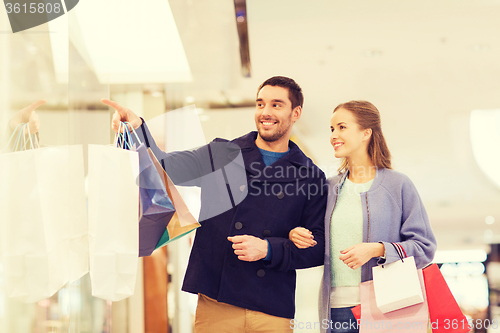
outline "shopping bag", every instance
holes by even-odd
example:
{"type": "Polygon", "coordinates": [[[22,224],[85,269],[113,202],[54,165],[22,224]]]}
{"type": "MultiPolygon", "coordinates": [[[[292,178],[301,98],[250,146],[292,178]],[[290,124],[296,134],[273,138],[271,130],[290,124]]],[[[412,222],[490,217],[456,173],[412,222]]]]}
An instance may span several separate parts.
{"type": "Polygon", "coordinates": [[[86,212],[83,177],[83,152],[81,145],[40,148],[3,154],[0,155],[0,251],[2,256],[7,296],[25,302],[35,302],[51,296],[67,283],[76,280],[88,271],[86,212]]]}
{"type": "Polygon", "coordinates": [[[190,212],[187,206],[173,183],[163,168],[158,161],[151,149],[147,150],[158,172],[161,176],[163,182],[167,190],[168,195],[171,199],[175,208],[175,212],[167,226],[156,247],[159,248],[169,243],[174,240],[186,235],[201,226],[190,212]]]}
{"type": "MultiPolygon", "coordinates": [[[[361,315],[359,322],[359,333],[368,333],[401,332],[426,333],[428,324],[428,311],[427,302],[424,295],[424,302],[387,313],[383,313],[377,306],[375,298],[374,281],[368,281],[360,283],[361,315]]],[[[421,288],[425,290],[423,279],[422,271],[418,269],[417,274],[421,288]]]]}
{"type": "Polygon", "coordinates": [[[139,158],[140,172],[139,179],[140,207],[139,230],[139,256],[149,256],[154,251],[168,224],[175,212],[174,208],[161,177],[152,160],[145,145],[141,144],[137,149],[139,158]]]}
{"type": "Polygon", "coordinates": [[[440,270],[436,264],[433,264],[423,269],[423,273],[425,285],[425,289],[429,310],[429,314],[433,333],[456,332],[463,333],[469,331],[469,328],[467,318],[464,316],[450,290],[440,270]]]}
{"type": "Polygon", "coordinates": [[[361,317],[361,305],[358,305],[352,308],[351,309],[352,312],[356,320],[359,320],[361,317]]]}
{"type": "Polygon", "coordinates": [[[418,278],[416,266],[413,255],[407,258],[399,244],[392,243],[398,252],[401,259],[392,263],[372,267],[373,277],[373,281],[376,303],[381,312],[385,313],[423,302],[423,295],[418,278]]]}
{"type": "MultiPolygon", "coordinates": [[[[85,190],[83,147],[82,145],[63,146],[61,149],[68,150],[69,162],[68,172],[69,174],[65,180],[68,185],[67,197],[68,203],[66,224],[69,229],[69,245],[68,258],[69,262],[67,268],[69,271],[68,283],[73,283],[89,272],[89,251],[88,228],[87,206],[85,190]]],[[[60,204],[64,204],[63,200],[60,204]]]]}
{"type": "Polygon", "coordinates": [[[139,164],[137,152],[120,149],[112,146],[88,145],[88,207],[90,274],[91,279],[92,295],[101,298],[112,301],[122,300],[132,295],[135,288],[138,264],[138,254],[139,242],[138,238],[139,190],[135,180],[139,173],[139,164]]]}
{"type": "Polygon", "coordinates": [[[140,188],[140,198],[139,202],[140,206],[139,231],[139,256],[149,256],[155,249],[160,239],[163,235],[170,220],[175,213],[175,209],[171,200],[168,195],[166,187],[162,179],[163,171],[156,168],[145,145],[141,141],[132,127],[132,133],[129,129],[128,123],[122,122],[120,124],[116,138],[116,145],[124,149],[130,149],[138,152],[140,169],[140,173],[137,182],[140,188]],[[136,138],[135,143],[132,134],[133,132],[136,138]]]}

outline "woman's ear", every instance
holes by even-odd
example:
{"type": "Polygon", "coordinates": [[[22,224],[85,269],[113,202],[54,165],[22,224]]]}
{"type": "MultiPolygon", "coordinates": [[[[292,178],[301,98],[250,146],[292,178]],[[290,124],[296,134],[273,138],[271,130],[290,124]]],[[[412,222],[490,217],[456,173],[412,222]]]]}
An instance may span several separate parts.
{"type": "Polygon", "coordinates": [[[363,133],[363,141],[369,140],[372,134],[372,129],[370,128],[366,129],[365,129],[363,133]]]}

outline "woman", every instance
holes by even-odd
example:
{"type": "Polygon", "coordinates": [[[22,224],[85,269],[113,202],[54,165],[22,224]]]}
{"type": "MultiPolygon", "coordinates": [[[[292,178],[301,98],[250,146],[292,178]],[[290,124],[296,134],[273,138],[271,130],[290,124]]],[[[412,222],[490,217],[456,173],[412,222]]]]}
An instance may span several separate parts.
{"type": "MultiPolygon", "coordinates": [[[[401,245],[408,256],[414,256],[417,268],[422,268],[432,261],[436,247],[436,241],[431,229],[425,209],[415,187],[408,177],[391,169],[391,156],[382,133],[379,111],[373,104],[365,101],[353,101],[336,106],[330,124],[331,132],[330,141],[335,151],[335,157],[343,159],[338,175],[329,179],[329,191],[325,222],[325,243],[326,253],[324,265],[325,269],[321,297],[321,319],[329,318],[328,332],[359,332],[353,323],[355,319],[350,309],[360,303],[359,290],[359,283],[372,279],[372,267],[382,264],[396,261],[400,258],[391,242],[396,242],[401,245]]],[[[314,241],[306,228],[295,228],[290,233],[290,238],[299,249],[314,246],[314,241]]]]}

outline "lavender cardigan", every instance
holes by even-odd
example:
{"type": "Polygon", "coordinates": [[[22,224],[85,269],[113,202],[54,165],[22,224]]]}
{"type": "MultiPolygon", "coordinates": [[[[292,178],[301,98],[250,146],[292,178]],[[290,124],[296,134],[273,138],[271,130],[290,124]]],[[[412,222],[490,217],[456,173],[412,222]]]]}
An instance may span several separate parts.
{"type": "MultiPolygon", "coordinates": [[[[385,263],[390,263],[400,259],[395,249],[390,243],[395,242],[401,244],[408,256],[414,256],[417,268],[423,268],[432,261],[436,250],[436,241],[430,226],[429,219],[415,186],[407,176],[394,170],[381,168],[377,169],[375,178],[369,191],[360,193],[363,212],[363,242],[383,242],[386,253],[386,259],[373,258],[361,267],[361,280],[366,281],[372,279],[372,267],[385,263]]],[[[336,204],[338,194],[347,176],[347,172],[328,179],[329,187],[328,199],[325,220],[325,255],[323,280],[320,292],[319,307],[322,332],[330,332],[323,323],[330,322],[330,294],[331,284],[330,229],[331,217],[336,204]]]]}

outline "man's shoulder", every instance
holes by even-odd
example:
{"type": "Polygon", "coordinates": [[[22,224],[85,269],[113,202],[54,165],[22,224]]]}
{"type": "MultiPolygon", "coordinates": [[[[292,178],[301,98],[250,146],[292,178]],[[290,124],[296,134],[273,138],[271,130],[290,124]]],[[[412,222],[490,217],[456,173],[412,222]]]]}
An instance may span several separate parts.
{"type": "Polygon", "coordinates": [[[229,140],[230,139],[221,138],[217,137],[210,142],[217,143],[224,143],[229,142],[237,145],[241,148],[246,148],[252,145],[254,142],[257,136],[255,131],[253,131],[246,134],[236,138],[229,140]]]}
{"type": "Polygon", "coordinates": [[[300,169],[301,168],[307,168],[313,171],[313,172],[309,174],[314,175],[313,179],[314,178],[326,178],[324,172],[301,150],[299,146],[294,143],[290,145],[289,158],[290,162],[300,169]]]}

